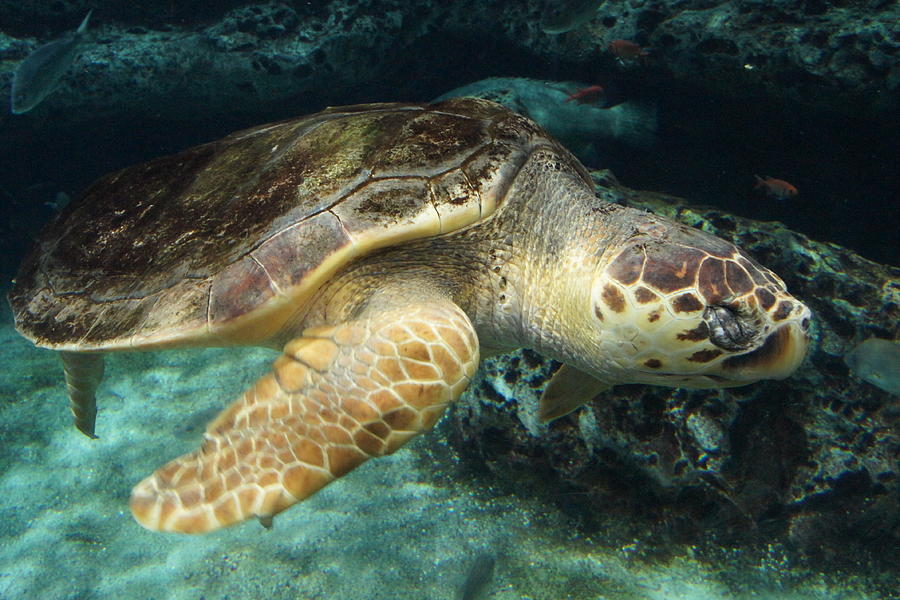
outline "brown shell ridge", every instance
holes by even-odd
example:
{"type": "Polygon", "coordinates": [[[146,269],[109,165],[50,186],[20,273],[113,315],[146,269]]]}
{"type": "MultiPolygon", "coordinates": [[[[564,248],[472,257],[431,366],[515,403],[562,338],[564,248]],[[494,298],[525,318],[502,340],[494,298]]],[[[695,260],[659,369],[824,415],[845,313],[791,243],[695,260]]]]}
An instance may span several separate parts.
{"type": "MultiPolygon", "coordinates": [[[[405,176],[401,174],[374,175],[372,169],[361,169],[356,178],[348,185],[333,193],[332,201],[307,214],[299,221],[291,223],[292,228],[320,214],[329,212],[339,219],[333,211],[348,196],[357,193],[364,188],[382,181],[395,181],[407,179],[430,180],[459,169],[468,182],[468,177],[463,169],[480,152],[477,148],[472,150],[465,156],[460,158],[460,164],[436,170],[425,175],[405,176]]],[[[415,111],[420,111],[422,115],[439,114],[459,119],[474,121],[480,120],[465,115],[437,110],[425,112],[425,105],[417,104],[399,106],[385,103],[383,108],[374,110],[366,110],[367,113],[376,112],[415,111]]],[[[279,234],[283,230],[275,230],[247,248],[248,255],[266,243],[272,237],[279,234]]],[[[293,137],[293,141],[311,133],[330,120],[323,117],[315,126],[301,131],[293,137]]],[[[270,159],[267,164],[276,164],[290,148],[292,144],[286,144],[279,151],[277,156],[270,159]]],[[[350,116],[359,113],[343,110],[339,112],[328,112],[327,117],[337,117],[350,116]]],[[[348,237],[352,240],[353,236],[345,227],[348,237]]],[[[469,189],[478,189],[469,182],[469,189]]],[[[435,205],[435,211],[440,220],[440,214],[435,205]]],[[[480,217],[483,212],[480,205],[480,217]]],[[[260,133],[252,130],[251,134],[260,133]]],[[[364,108],[368,105],[357,105],[364,108]]],[[[498,141],[492,138],[492,143],[498,141]]],[[[273,129],[275,125],[266,129],[273,129]]],[[[237,257],[233,263],[241,258],[237,257]]]]}
{"type": "MultiPolygon", "coordinates": [[[[280,289],[280,287],[271,274],[268,270],[266,266],[254,256],[252,252],[247,254],[247,256],[258,265],[259,268],[265,273],[276,296],[284,296],[286,295],[284,291],[280,289]]],[[[209,319],[206,320],[209,322],[209,319]]]]}
{"type": "Polygon", "coordinates": [[[385,104],[330,108],[322,113],[242,130],[220,139],[100,177],[39,239],[39,246],[24,262],[10,297],[19,331],[39,345],[61,350],[98,351],[178,346],[265,343],[287,319],[295,318],[309,294],[348,261],[378,248],[464,229],[491,217],[504,201],[519,169],[539,144],[565,154],[536,125],[488,100],[457,99],[431,106],[419,104],[385,104]]]}

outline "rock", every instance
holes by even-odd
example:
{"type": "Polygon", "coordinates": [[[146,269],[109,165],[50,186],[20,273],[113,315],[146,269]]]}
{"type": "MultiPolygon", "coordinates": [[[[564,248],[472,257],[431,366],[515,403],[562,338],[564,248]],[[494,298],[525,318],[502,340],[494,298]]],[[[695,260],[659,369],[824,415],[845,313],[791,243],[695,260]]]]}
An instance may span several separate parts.
{"type": "MultiPolygon", "coordinates": [[[[558,48],[546,48],[547,52],[598,60],[604,59],[605,41],[619,38],[632,40],[650,48],[650,67],[665,72],[679,80],[698,83],[707,89],[730,96],[749,98],[767,97],[795,101],[808,107],[850,114],[887,115],[898,108],[896,57],[900,44],[895,32],[900,15],[900,6],[895,2],[838,2],[822,0],[803,2],[752,0],[741,2],[712,1],[685,3],[673,1],[643,2],[605,2],[599,7],[598,18],[583,28],[582,34],[557,38],[558,48]]],[[[630,64],[627,69],[641,69],[641,64],[630,64]]]]}
{"type": "MultiPolygon", "coordinates": [[[[896,56],[900,42],[892,33],[900,12],[896,2],[699,2],[686,11],[681,1],[603,2],[595,18],[565,35],[548,35],[539,29],[543,2],[487,3],[474,1],[409,3],[398,0],[361,0],[357,2],[289,3],[276,0],[234,7],[236,2],[186,9],[167,1],[144,3],[94,2],[93,34],[96,41],[45,108],[46,113],[76,121],[92,114],[142,113],[177,120],[219,112],[274,110],[292,102],[308,111],[316,109],[301,98],[306,94],[328,99],[370,86],[397,90],[412,99],[425,76],[435,82],[455,76],[440,53],[453,52],[457,69],[477,60],[488,70],[500,71],[513,53],[535,58],[548,69],[592,72],[607,80],[646,68],[641,63],[619,65],[605,48],[611,40],[624,37],[652,48],[649,71],[698,84],[725,95],[776,98],[850,114],[889,115],[898,108],[896,56]],[[490,51],[501,44],[504,52],[490,51]]],[[[0,82],[8,82],[20,58],[19,45],[35,46],[75,27],[87,10],[87,3],[0,3],[0,20],[14,37],[0,36],[0,82]]],[[[8,83],[0,87],[0,97],[8,98],[8,83]]]]}
{"type": "MultiPolygon", "coordinates": [[[[128,26],[120,22],[105,20],[103,11],[96,11],[90,42],[58,90],[34,111],[33,119],[74,122],[137,116],[177,121],[227,114],[267,113],[301,97],[300,106],[307,106],[301,96],[337,95],[381,74],[376,58],[385,58],[400,24],[398,13],[366,13],[362,9],[322,12],[311,8],[301,13],[285,3],[274,1],[235,8],[219,16],[218,21],[198,27],[181,27],[159,24],[157,28],[128,26]]],[[[11,60],[0,63],[0,73],[14,70],[19,62],[11,60]]],[[[0,58],[5,55],[17,40],[10,38],[0,49],[0,58]]],[[[8,104],[8,88],[2,88],[2,101],[8,104]]]]}
{"type": "Polygon", "coordinates": [[[648,526],[654,535],[697,542],[709,535],[723,542],[789,542],[809,557],[834,559],[868,556],[899,566],[895,554],[878,555],[871,549],[900,543],[898,448],[900,444],[900,403],[897,398],[850,375],[841,356],[863,339],[896,335],[900,314],[900,269],[871,262],[835,244],[820,243],[786,229],[782,224],[736,217],[711,208],[690,206],[680,198],[623,188],[608,171],[593,173],[602,198],[664,215],[731,240],[783,277],[789,289],[812,308],[815,317],[809,358],[792,378],[725,390],[686,390],[637,385],[617,386],[567,417],[544,426],[535,420],[537,399],[557,365],[527,350],[491,359],[452,414],[452,439],[461,454],[518,490],[536,488],[521,485],[522,476],[557,500],[560,488],[580,499],[574,512],[588,525],[599,515],[620,512],[649,516],[648,526]]]}

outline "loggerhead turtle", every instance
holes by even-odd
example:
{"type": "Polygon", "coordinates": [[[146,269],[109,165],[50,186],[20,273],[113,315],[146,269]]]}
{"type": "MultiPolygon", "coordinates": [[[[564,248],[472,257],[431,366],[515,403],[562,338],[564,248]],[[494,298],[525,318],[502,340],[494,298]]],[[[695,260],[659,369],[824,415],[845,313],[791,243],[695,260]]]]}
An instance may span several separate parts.
{"type": "Polygon", "coordinates": [[[22,266],[10,296],[18,330],[37,345],[60,351],[77,428],[93,437],[96,392],[106,352],[206,345],[264,345],[284,350],[271,369],[208,426],[200,449],[167,463],[133,489],[130,506],[136,519],[148,529],[194,533],[214,530],[255,516],[266,524],[275,515],[371,458],[390,453],[435,423],[449,403],[460,396],[478,367],[480,355],[526,346],[564,363],[541,399],[540,416],[549,420],[571,411],[609,385],[636,382],[694,388],[736,386],[790,375],[805,357],[810,311],[788,294],[782,281],[733,245],[701,231],[647,213],[598,200],[587,172],[569,152],[529,120],[483,99],[456,99],[432,105],[378,104],[332,108],[311,116],[261,126],[102,177],[48,227],[22,266]]]}

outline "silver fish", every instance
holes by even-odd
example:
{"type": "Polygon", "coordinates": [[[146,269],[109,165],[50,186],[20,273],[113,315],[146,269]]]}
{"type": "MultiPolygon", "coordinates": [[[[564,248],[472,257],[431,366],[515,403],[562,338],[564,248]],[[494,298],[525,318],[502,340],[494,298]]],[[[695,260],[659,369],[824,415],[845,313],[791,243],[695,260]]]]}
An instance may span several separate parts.
{"type": "Polygon", "coordinates": [[[71,198],[65,191],[58,191],[54,196],[53,200],[42,203],[55,213],[61,212],[71,201],[71,198]]]}
{"type": "Polygon", "coordinates": [[[900,396],[900,344],[885,339],[871,338],[861,343],[844,356],[844,361],[854,374],[866,381],[894,395],[900,396]]]}
{"type": "Polygon", "coordinates": [[[37,105],[56,88],[61,78],[70,67],[79,53],[92,11],[91,9],[75,32],[41,46],[26,57],[15,72],[12,86],[11,103],[11,111],[15,114],[21,114],[29,111],[37,105]]]}
{"type": "Polygon", "coordinates": [[[602,2],[598,0],[549,0],[542,15],[541,24],[542,31],[549,34],[559,34],[568,32],[591,20],[596,16],[597,10],[602,2]]]}

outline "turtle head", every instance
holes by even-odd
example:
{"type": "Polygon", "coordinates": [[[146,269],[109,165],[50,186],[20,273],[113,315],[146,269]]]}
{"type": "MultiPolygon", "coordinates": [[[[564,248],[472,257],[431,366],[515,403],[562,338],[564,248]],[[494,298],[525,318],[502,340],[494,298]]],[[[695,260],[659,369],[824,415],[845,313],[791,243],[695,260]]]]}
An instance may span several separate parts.
{"type": "Polygon", "coordinates": [[[647,383],[677,387],[699,388],[740,386],[762,379],[780,379],[789,376],[801,363],[808,347],[809,309],[788,293],[782,280],[732,244],[704,232],[650,214],[633,212],[628,217],[628,238],[602,254],[591,292],[595,327],[600,329],[600,353],[605,377],[616,383],[647,383]]]}

